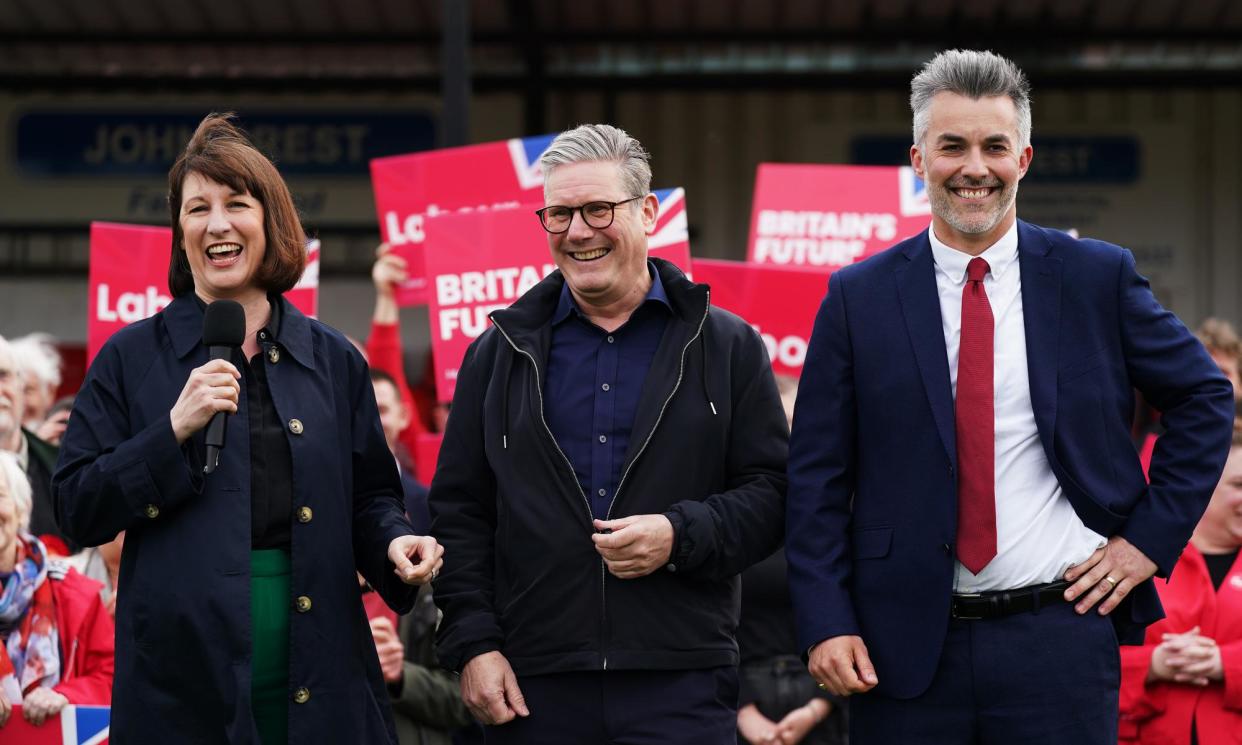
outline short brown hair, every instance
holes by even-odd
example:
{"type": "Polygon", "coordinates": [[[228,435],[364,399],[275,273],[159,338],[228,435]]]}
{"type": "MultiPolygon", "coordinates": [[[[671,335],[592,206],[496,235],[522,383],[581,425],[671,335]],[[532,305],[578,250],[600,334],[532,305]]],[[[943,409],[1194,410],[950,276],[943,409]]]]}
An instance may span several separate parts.
{"type": "Polygon", "coordinates": [[[1209,317],[1204,320],[1196,331],[1196,336],[1210,352],[1215,352],[1233,358],[1238,358],[1242,351],[1242,343],[1232,325],[1226,320],[1214,317],[1209,317]]]}
{"type": "Polygon", "coordinates": [[[281,294],[291,289],[301,277],[306,263],[306,239],[289,189],[272,162],[253,145],[242,130],[234,124],[232,113],[210,113],[202,120],[169,173],[169,189],[168,198],[173,236],[168,279],[169,289],[174,298],[193,292],[194,281],[183,247],[184,238],[180,224],[182,190],[186,177],[194,173],[254,197],[263,205],[266,246],[265,256],[255,278],[256,283],[267,292],[281,294]]]}

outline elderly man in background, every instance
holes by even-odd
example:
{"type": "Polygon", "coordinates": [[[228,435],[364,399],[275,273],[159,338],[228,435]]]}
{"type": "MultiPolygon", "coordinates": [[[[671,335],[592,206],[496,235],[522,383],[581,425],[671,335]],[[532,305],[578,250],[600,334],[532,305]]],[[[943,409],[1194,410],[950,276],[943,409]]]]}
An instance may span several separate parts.
{"type": "Polygon", "coordinates": [[[51,491],[51,480],[59,450],[21,426],[26,408],[25,401],[26,375],[11,342],[0,336],[0,450],[6,450],[15,454],[32,487],[33,507],[30,524],[31,534],[41,537],[51,554],[67,556],[78,547],[61,532],[56,521],[51,491]]]}
{"type": "Polygon", "coordinates": [[[24,402],[23,427],[45,440],[50,440],[49,434],[41,429],[47,419],[61,381],[61,358],[55,348],[52,336],[41,333],[33,333],[10,341],[11,347],[24,376],[24,402]]]}
{"type": "Polygon", "coordinates": [[[694,284],[670,263],[648,257],[648,235],[655,227],[659,204],[651,190],[648,155],[634,138],[610,125],[586,125],[559,135],[542,157],[546,206],[538,212],[557,270],[508,308],[491,313],[493,324],[470,348],[463,363],[431,493],[433,531],[455,557],[434,588],[444,615],[439,640],[442,661],[461,672],[462,695],[474,714],[488,725],[488,743],[705,743],[736,742],[738,573],[778,548],[781,533],[787,429],[764,344],[748,323],[710,304],[708,288],[694,284]]]}

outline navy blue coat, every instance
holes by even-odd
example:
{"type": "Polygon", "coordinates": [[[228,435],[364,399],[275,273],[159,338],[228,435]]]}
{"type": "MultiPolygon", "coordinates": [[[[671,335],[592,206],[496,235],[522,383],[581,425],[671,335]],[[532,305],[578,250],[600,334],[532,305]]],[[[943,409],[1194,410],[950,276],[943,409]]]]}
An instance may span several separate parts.
{"type": "MultiPolygon", "coordinates": [[[[796,404],[789,463],[787,554],[801,649],[835,635],[862,635],[879,678],[878,692],[904,699],[921,694],[932,680],[947,631],[953,578],[957,499],[954,408],[931,250],[926,231],[876,256],[833,274],[813,331],[796,404]]],[[[1156,301],[1128,251],[1100,241],[1083,240],[1018,221],[1018,254],[1032,407],[1043,449],[1062,490],[1085,525],[1101,535],[1126,537],[1168,576],[1213,492],[1229,450],[1233,420],[1231,386],[1189,331],[1156,301]],[[1158,441],[1147,484],[1130,437],[1135,387],[1162,413],[1166,432],[1158,441]]],[[[1143,627],[1163,615],[1152,581],[1137,586],[1111,616],[1122,640],[1141,638],[1143,627]]]]}
{"type": "MultiPolygon", "coordinates": [[[[182,297],[155,316],[120,330],[103,348],[88,372],[65,434],[53,483],[60,524],[68,535],[86,545],[98,545],[128,530],[120,568],[111,741],[119,745],[156,742],[258,744],[250,703],[250,584],[251,518],[248,411],[243,390],[239,412],[231,418],[218,470],[202,475],[203,431],[178,447],[168,416],[191,371],[209,361],[201,339],[203,311],[192,297],[182,297]]],[[[395,742],[389,706],[355,576],[355,566],[398,613],[411,609],[418,589],[401,584],[385,554],[392,539],[413,532],[404,516],[397,470],[385,443],[364,359],[340,333],[302,314],[282,298],[281,356],[266,368],[273,401],[282,421],[300,420],[302,427],[286,427],[293,469],[290,690],[308,689],[308,701],[290,704],[290,743],[395,742]],[[293,610],[298,595],[312,599],[308,611],[293,610]]]]}

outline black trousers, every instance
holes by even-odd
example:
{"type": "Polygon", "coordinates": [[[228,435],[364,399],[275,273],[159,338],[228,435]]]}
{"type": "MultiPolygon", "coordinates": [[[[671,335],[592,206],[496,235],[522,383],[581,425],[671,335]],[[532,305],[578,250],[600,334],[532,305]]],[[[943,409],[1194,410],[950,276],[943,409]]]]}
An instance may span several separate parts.
{"type": "Polygon", "coordinates": [[[567,673],[522,677],[518,681],[531,715],[500,726],[486,727],[486,745],[735,745],[738,674],[733,667],[681,671],[612,671],[567,673]]]}

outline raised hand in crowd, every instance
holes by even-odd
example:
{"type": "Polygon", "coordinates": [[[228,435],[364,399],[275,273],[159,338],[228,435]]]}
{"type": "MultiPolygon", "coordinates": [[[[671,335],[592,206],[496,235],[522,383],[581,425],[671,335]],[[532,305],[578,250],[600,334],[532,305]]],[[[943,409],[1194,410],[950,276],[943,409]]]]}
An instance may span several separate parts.
{"type": "Polygon", "coordinates": [[[395,298],[395,287],[408,279],[407,264],[406,260],[392,252],[388,243],[382,243],[376,250],[377,258],[372,268],[372,278],[376,292],[376,303],[373,322],[392,324],[398,321],[399,310],[395,298]]]}
{"type": "Polygon", "coordinates": [[[34,434],[40,439],[51,444],[58,445],[65,431],[71,412],[70,408],[53,413],[39,425],[34,434]]]}
{"type": "Polygon", "coordinates": [[[370,619],[370,626],[375,643],[384,680],[388,683],[396,683],[402,679],[405,648],[399,637],[397,630],[390,619],[381,616],[370,619]]]}

